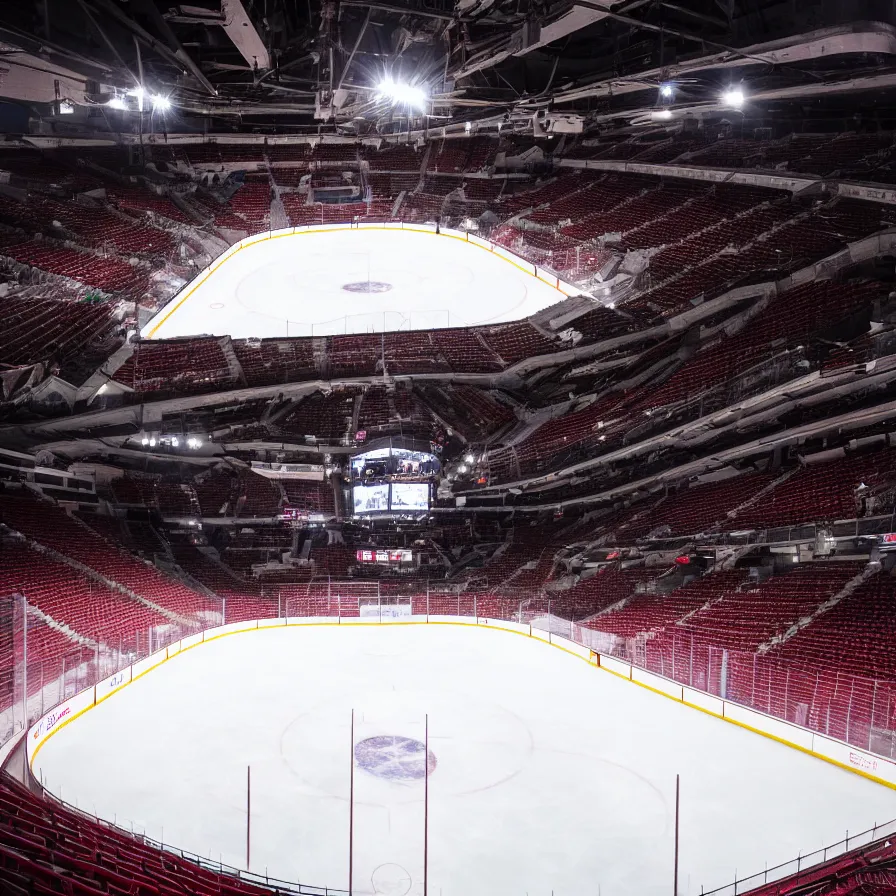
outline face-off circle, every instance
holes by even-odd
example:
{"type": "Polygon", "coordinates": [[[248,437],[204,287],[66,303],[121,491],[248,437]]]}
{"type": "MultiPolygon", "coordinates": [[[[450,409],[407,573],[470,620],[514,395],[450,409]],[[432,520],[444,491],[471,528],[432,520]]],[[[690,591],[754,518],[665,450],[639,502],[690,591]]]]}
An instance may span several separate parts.
{"type": "MultiPolygon", "coordinates": [[[[389,735],[379,735],[362,740],[355,745],[354,756],[360,768],[376,777],[391,781],[402,782],[421,780],[425,777],[425,767],[424,763],[425,747],[424,743],[409,737],[389,735]]],[[[436,758],[431,749],[428,754],[428,770],[431,775],[438,764],[436,758]]]]}
{"type": "Polygon", "coordinates": [[[375,868],[371,880],[375,896],[405,896],[409,891],[413,882],[409,872],[400,865],[393,863],[388,863],[375,868]]]}
{"type": "Polygon", "coordinates": [[[371,294],[380,294],[392,290],[392,284],[387,282],[366,280],[368,281],[363,281],[347,283],[340,287],[345,291],[354,293],[371,294]]]}

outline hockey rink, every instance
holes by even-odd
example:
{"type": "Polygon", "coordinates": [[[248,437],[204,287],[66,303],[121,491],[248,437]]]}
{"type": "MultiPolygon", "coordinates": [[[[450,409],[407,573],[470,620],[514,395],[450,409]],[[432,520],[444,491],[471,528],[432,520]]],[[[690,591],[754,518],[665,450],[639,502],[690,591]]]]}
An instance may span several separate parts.
{"type": "Polygon", "coordinates": [[[406,230],[344,229],[285,233],[244,247],[220,263],[209,276],[190,284],[140,330],[144,338],[167,338],[205,334],[238,338],[328,335],[469,326],[512,321],[526,317],[565,298],[564,293],[533,275],[531,265],[519,260],[518,264],[481,246],[444,234],[406,230]]]}
{"type": "Polygon", "coordinates": [[[672,890],[675,776],[681,774],[680,895],[698,894],[824,846],[896,816],[893,791],[856,775],[634,685],[539,640],[504,631],[454,625],[330,626],[265,628],[220,638],[174,657],[64,727],[39,750],[33,770],[53,792],[80,808],[161,841],[239,867],[245,867],[247,766],[251,767],[251,870],[303,884],[348,889],[350,778],[354,762],[353,891],[357,894],[423,894],[424,766],[429,767],[429,893],[435,896],[659,896],[672,890]]]}

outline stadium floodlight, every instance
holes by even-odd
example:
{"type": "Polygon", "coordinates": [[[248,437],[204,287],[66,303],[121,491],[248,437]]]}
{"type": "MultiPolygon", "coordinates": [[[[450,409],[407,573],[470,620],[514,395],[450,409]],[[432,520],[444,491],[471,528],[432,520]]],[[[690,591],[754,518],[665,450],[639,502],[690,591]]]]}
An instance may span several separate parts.
{"type": "Polygon", "coordinates": [[[153,111],[164,112],[170,109],[171,103],[168,98],[157,94],[152,96],[153,111]]]}
{"type": "Polygon", "coordinates": [[[726,105],[736,109],[739,109],[744,105],[745,97],[743,90],[740,88],[731,88],[723,93],[722,98],[723,103],[726,105]]]}
{"type": "Polygon", "coordinates": [[[117,95],[116,95],[106,103],[107,107],[121,111],[127,110],[127,106],[123,98],[117,95]]]}
{"type": "Polygon", "coordinates": [[[664,99],[671,99],[674,92],[674,88],[672,84],[668,83],[661,84],[659,89],[660,95],[664,99]]]}
{"type": "Polygon", "coordinates": [[[390,102],[394,105],[405,105],[413,108],[422,109],[426,102],[426,93],[420,88],[394,81],[386,77],[379,85],[379,98],[390,102]]]}

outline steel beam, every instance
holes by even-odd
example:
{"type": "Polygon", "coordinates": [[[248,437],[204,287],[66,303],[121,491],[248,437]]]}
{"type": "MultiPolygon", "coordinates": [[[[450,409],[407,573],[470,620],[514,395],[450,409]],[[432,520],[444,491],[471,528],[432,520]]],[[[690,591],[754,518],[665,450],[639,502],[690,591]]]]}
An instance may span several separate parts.
{"type": "Polygon", "coordinates": [[[224,30],[249,65],[255,70],[267,70],[271,68],[269,51],[245,10],[241,0],[222,0],[222,12],[225,21],[223,25],[224,30]]]}

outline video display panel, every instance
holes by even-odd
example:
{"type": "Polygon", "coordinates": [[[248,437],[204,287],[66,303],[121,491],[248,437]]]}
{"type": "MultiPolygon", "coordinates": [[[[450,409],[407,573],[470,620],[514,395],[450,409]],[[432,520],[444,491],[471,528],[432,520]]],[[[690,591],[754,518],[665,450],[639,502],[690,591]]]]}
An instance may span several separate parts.
{"type": "Polygon", "coordinates": [[[353,505],[355,514],[362,514],[389,511],[389,484],[378,484],[369,486],[357,485],[353,487],[353,505]]]}
{"type": "Polygon", "coordinates": [[[351,477],[353,482],[365,482],[394,477],[425,477],[438,475],[441,471],[441,464],[437,457],[431,453],[414,451],[406,449],[386,447],[365,452],[351,458],[351,477]]]}
{"type": "Polygon", "coordinates": [[[430,488],[428,483],[397,483],[392,483],[392,491],[391,508],[393,512],[414,511],[425,511],[429,509],[430,488]]]}

